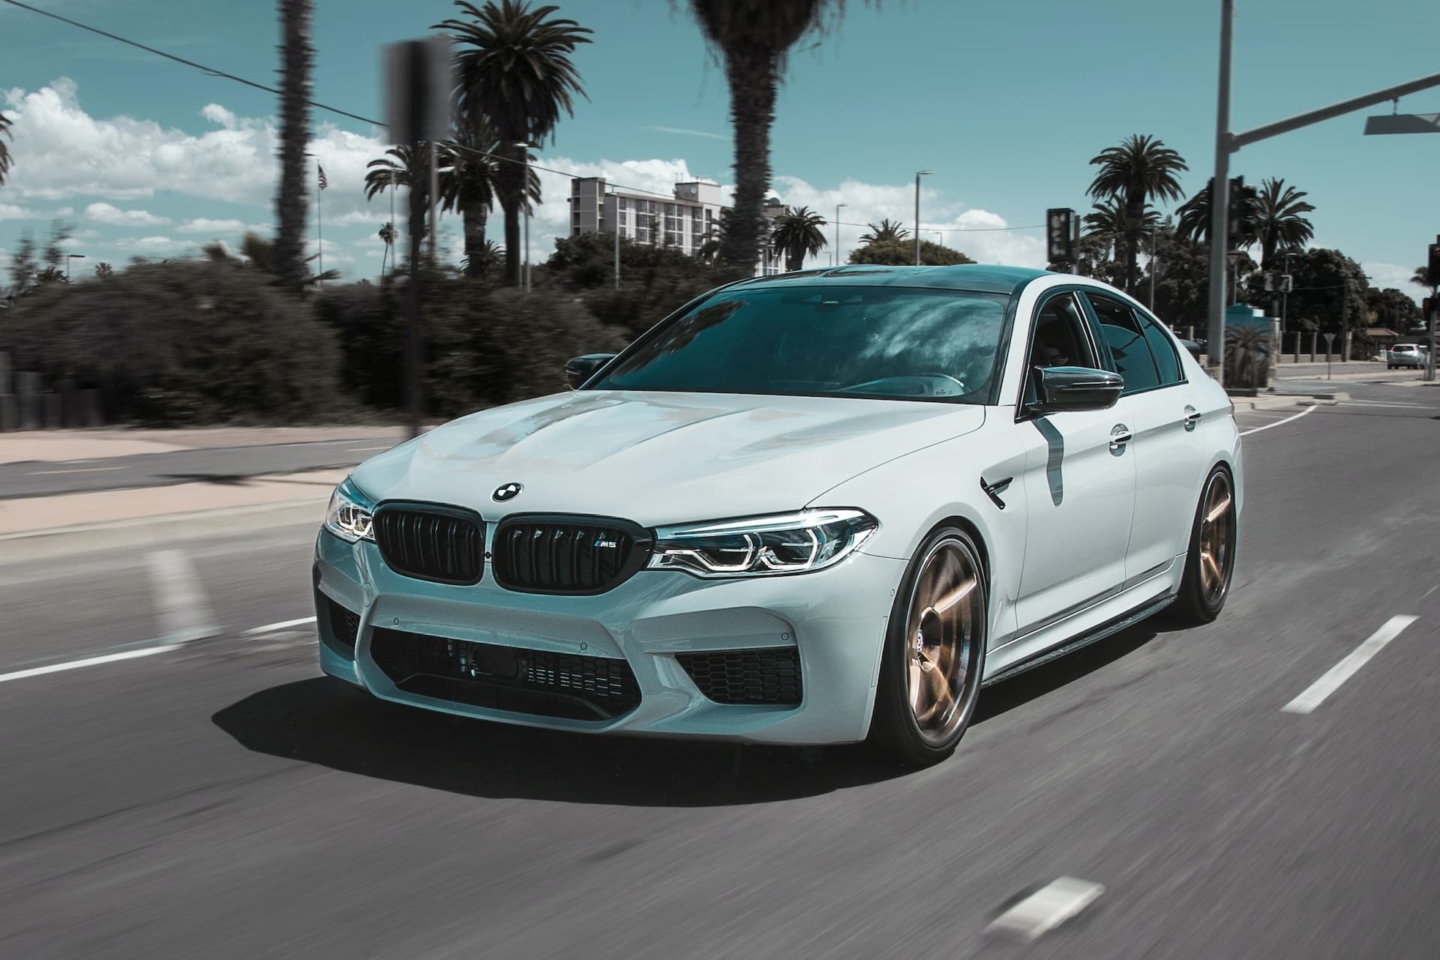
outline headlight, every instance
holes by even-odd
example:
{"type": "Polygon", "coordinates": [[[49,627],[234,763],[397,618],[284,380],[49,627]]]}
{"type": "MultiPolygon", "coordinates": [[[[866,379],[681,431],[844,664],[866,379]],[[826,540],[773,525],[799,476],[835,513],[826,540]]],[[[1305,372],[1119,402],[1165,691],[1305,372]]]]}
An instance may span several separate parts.
{"type": "Polygon", "coordinates": [[[862,511],[854,509],[812,509],[790,514],[658,528],[648,569],[678,569],[703,577],[761,576],[808,572],[834,565],[858,548],[878,528],[878,521],[862,511]]]}
{"type": "Polygon", "coordinates": [[[363,539],[373,541],[372,518],[374,506],[354,485],[350,480],[346,479],[335,490],[330,501],[324,525],[327,530],[350,543],[363,539]]]}

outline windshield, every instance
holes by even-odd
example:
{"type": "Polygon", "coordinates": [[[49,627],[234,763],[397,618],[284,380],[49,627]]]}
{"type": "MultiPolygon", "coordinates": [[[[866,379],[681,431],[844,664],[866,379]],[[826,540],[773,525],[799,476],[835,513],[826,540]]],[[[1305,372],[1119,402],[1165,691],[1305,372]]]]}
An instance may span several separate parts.
{"type": "Polygon", "coordinates": [[[598,389],[896,398],[983,404],[988,397],[1009,296],[957,291],[808,285],[788,288],[738,289],[718,295],[666,326],[592,386],[598,389]]]}

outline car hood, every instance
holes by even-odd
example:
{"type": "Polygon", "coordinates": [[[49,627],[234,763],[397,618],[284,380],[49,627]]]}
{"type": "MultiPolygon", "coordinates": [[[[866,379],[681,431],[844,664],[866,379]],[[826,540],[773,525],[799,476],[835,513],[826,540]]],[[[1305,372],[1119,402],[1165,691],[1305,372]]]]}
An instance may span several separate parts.
{"type": "Polygon", "coordinates": [[[984,422],[984,407],[918,401],[582,390],[492,409],[453,421],[361,464],[351,478],[373,500],[411,500],[465,505],[494,520],[511,513],[548,512],[610,516],[652,525],[797,509],[840,482],[903,454],[974,430],[984,422]],[[492,492],[509,483],[523,484],[522,493],[505,503],[494,502],[492,492]]]}

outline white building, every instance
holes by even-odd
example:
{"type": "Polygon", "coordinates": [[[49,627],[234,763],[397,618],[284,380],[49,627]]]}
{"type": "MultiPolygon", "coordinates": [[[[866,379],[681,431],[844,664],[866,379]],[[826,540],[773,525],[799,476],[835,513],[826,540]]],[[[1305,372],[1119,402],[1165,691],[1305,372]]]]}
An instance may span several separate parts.
{"type": "MultiPolygon", "coordinates": [[[[611,233],[618,222],[620,236],[637,243],[674,248],[694,256],[717,229],[723,205],[721,187],[717,184],[702,182],[677,183],[673,189],[673,199],[609,188],[604,177],[573,178],[570,201],[572,237],[590,233],[611,233]]],[[[757,264],[756,275],[771,274],[781,271],[778,257],[762,255],[762,262],[757,264]]],[[[764,207],[765,216],[772,219],[788,209],[773,197],[764,207]]]]}

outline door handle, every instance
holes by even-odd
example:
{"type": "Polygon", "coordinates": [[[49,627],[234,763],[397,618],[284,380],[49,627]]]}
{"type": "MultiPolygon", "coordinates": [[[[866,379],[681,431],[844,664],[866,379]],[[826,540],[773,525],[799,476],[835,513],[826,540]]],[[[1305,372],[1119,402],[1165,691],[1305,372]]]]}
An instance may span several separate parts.
{"type": "Polygon", "coordinates": [[[1117,424],[1112,428],[1109,446],[1112,451],[1118,451],[1128,443],[1133,440],[1133,434],[1128,426],[1124,424],[1117,424]]]}
{"type": "Polygon", "coordinates": [[[1187,405],[1184,409],[1185,413],[1183,420],[1184,428],[1187,432],[1193,431],[1202,417],[1202,413],[1192,406],[1187,405]]]}

